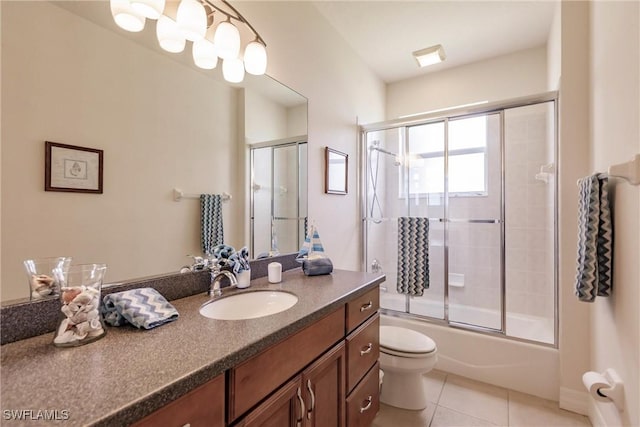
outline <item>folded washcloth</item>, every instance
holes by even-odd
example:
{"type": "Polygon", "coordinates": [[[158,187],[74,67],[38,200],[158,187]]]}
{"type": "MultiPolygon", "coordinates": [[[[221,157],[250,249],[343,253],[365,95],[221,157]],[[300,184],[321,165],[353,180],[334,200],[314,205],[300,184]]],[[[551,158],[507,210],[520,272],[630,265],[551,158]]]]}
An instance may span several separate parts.
{"type": "Polygon", "coordinates": [[[129,323],[138,328],[150,329],[163,324],[177,319],[179,315],[177,311],[162,295],[152,288],[139,288],[131,290],[109,294],[104,296],[103,301],[102,312],[105,322],[113,326],[121,326],[129,323]]]}

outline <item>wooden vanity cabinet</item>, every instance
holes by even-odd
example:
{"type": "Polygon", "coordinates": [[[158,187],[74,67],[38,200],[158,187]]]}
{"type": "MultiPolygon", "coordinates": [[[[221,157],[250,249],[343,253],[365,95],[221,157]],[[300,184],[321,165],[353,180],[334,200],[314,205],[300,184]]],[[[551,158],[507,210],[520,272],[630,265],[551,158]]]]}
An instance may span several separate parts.
{"type": "Polygon", "coordinates": [[[282,386],[266,400],[251,411],[234,426],[246,427],[265,427],[269,426],[278,427],[345,427],[345,383],[344,379],[345,363],[344,343],[340,343],[308,367],[304,371],[282,386]]]}
{"type": "Polygon", "coordinates": [[[225,427],[225,413],[224,409],[225,395],[225,375],[222,374],[206,383],[135,423],[132,427],[158,427],[162,426],[173,427],[189,426],[194,427],[225,427]]]}
{"type": "Polygon", "coordinates": [[[320,427],[338,427],[369,426],[378,411],[379,405],[378,392],[379,318],[379,287],[375,288],[347,302],[346,305],[289,338],[262,352],[231,370],[229,375],[228,408],[230,424],[235,426],[320,427]]]}
{"type": "Polygon", "coordinates": [[[366,427],[370,426],[379,409],[379,314],[379,288],[375,287],[374,289],[347,303],[346,311],[347,315],[346,326],[347,379],[346,422],[348,427],[366,427]]]}
{"type": "Polygon", "coordinates": [[[344,306],[340,308],[290,337],[248,359],[229,371],[228,397],[228,421],[233,422],[268,396],[282,384],[300,373],[308,366],[336,344],[344,340],[344,306]]]}
{"type": "Polygon", "coordinates": [[[379,409],[379,362],[376,362],[362,380],[348,396],[346,405],[347,407],[347,425],[350,427],[369,427],[373,421],[379,409]]]}
{"type": "Polygon", "coordinates": [[[379,409],[378,388],[379,321],[379,288],[377,287],[351,300],[336,310],[291,336],[259,353],[227,371],[225,387],[225,375],[221,375],[134,424],[135,427],[179,426],[202,427],[242,426],[253,427],[369,427],[379,409]],[[225,420],[225,398],[226,402],[226,425],[225,420]]]}

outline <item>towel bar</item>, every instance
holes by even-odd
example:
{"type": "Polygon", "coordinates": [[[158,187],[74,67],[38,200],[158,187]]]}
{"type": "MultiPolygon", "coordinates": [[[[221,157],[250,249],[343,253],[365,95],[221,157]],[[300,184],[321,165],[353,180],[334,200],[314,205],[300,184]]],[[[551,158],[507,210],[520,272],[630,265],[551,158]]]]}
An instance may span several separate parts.
{"type": "MultiPolygon", "coordinates": [[[[189,194],[183,193],[183,191],[179,189],[175,188],[173,190],[173,195],[174,201],[178,202],[179,201],[184,198],[194,199],[198,199],[200,198],[200,194],[189,194]]],[[[228,201],[232,199],[232,197],[229,193],[223,192],[222,195],[222,201],[224,202],[228,201]]]]}
{"type": "Polygon", "coordinates": [[[633,185],[640,185],[640,154],[636,154],[631,161],[615,165],[610,166],[608,169],[608,175],[612,177],[616,177],[621,178],[626,180],[633,185]]]}

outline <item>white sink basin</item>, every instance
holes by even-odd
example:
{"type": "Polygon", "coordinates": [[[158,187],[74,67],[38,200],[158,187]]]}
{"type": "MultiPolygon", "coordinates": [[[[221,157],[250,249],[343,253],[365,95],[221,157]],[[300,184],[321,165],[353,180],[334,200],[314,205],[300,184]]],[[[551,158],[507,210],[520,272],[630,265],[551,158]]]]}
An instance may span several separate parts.
{"type": "Polygon", "coordinates": [[[298,302],[298,297],[288,292],[279,291],[263,290],[242,293],[220,298],[206,303],[199,310],[200,314],[211,319],[224,320],[238,320],[258,318],[278,313],[290,308],[298,302]]]}

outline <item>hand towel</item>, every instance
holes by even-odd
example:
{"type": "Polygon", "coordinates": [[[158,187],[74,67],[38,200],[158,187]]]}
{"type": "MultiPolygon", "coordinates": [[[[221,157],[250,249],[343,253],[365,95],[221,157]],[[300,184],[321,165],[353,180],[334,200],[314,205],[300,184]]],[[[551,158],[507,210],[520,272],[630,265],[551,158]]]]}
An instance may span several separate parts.
{"type": "Polygon", "coordinates": [[[223,244],[224,239],[223,232],[222,201],[221,195],[205,194],[200,194],[201,214],[201,237],[203,254],[212,255],[215,246],[223,244]]]}
{"type": "Polygon", "coordinates": [[[595,174],[578,180],[579,193],[577,267],[576,278],[576,294],[580,301],[593,302],[596,296],[610,296],[612,284],[612,263],[613,231],[608,194],[608,177],[603,174],[595,174]]]}
{"type": "Polygon", "coordinates": [[[308,259],[321,258],[327,258],[324,252],[324,248],[320,238],[319,234],[315,225],[311,225],[303,243],[296,258],[296,261],[302,262],[308,259]]]}
{"type": "Polygon", "coordinates": [[[162,295],[152,288],[140,288],[131,290],[109,294],[103,297],[103,302],[102,311],[105,322],[113,326],[121,326],[128,323],[138,328],[149,329],[159,326],[163,324],[177,319],[179,315],[177,311],[162,295]]]}
{"type": "Polygon", "coordinates": [[[403,294],[415,296],[423,296],[424,290],[429,288],[429,256],[428,252],[429,234],[429,222],[428,218],[412,217],[400,217],[398,220],[398,258],[397,265],[398,274],[397,283],[397,292],[403,294]]]}

